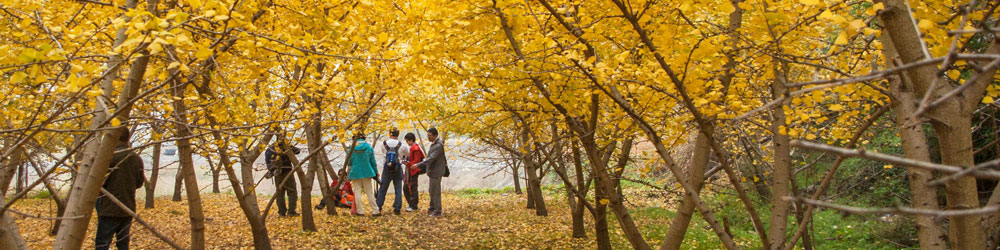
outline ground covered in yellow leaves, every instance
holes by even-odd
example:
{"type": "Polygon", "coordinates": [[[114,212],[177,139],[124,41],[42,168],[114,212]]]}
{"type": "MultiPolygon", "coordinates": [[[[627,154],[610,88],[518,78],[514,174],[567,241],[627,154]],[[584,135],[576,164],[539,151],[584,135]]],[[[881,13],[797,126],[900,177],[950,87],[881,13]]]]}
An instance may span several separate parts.
{"type": "MultiPolygon", "coordinates": [[[[593,237],[584,240],[571,238],[571,217],[564,199],[554,199],[549,202],[550,217],[536,217],[533,210],[524,209],[524,197],[516,194],[471,194],[467,192],[450,192],[443,196],[445,215],[440,218],[429,218],[424,211],[405,213],[399,216],[389,214],[378,218],[368,217],[345,216],[347,211],[343,209],[338,210],[341,216],[329,216],[320,210],[314,213],[319,232],[305,232],[301,230],[301,221],[299,217],[278,218],[273,208],[267,222],[274,249],[317,249],[340,248],[363,249],[407,248],[430,249],[463,249],[528,248],[577,249],[594,247],[593,237]]],[[[203,194],[208,242],[210,248],[253,248],[250,229],[232,194],[203,194]]],[[[141,209],[143,201],[139,200],[139,215],[163,233],[183,246],[189,245],[189,229],[186,201],[173,202],[166,198],[157,200],[155,209],[141,209]]],[[[47,235],[53,221],[15,216],[20,229],[31,249],[50,249],[55,237],[47,235]]],[[[133,223],[132,248],[137,249],[165,249],[170,247],[137,223],[133,223]]],[[[49,199],[34,198],[17,202],[13,208],[26,213],[50,217],[56,206],[49,199]]],[[[92,246],[96,222],[94,217],[84,246],[92,246]]],[[[420,204],[426,209],[427,197],[424,193],[420,204]]],[[[261,197],[260,201],[263,205],[268,197],[261,197]]]]}

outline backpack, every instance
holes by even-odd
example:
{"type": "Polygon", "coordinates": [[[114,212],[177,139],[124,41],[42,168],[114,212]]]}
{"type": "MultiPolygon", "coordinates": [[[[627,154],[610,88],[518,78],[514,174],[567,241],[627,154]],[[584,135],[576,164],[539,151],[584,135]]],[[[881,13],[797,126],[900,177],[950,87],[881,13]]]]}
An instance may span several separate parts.
{"type": "Polygon", "coordinates": [[[386,157],[385,166],[383,172],[397,173],[400,169],[400,164],[398,154],[398,149],[402,146],[402,142],[398,143],[396,147],[389,147],[386,141],[382,141],[384,145],[387,150],[386,157]]]}

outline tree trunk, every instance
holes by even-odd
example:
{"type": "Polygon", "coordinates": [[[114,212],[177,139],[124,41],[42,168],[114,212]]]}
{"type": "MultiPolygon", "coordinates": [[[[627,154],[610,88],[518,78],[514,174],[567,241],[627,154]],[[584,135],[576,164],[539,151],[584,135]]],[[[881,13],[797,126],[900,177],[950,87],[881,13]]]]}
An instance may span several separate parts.
{"type": "MultiPolygon", "coordinates": [[[[916,110],[918,101],[912,88],[912,83],[905,83],[898,77],[890,78],[890,91],[895,96],[892,103],[904,151],[904,157],[920,161],[931,162],[923,126],[902,126],[916,110]]],[[[937,194],[937,188],[926,184],[934,178],[932,170],[916,168],[907,168],[911,197],[911,204],[914,208],[930,210],[940,210],[937,194]]],[[[947,249],[946,235],[944,230],[940,224],[936,223],[934,216],[916,216],[918,242],[922,250],[941,249],[947,249]]],[[[888,33],[884,33],[880,39],[883,43],[883,54],[889,68],[895,66],[892,62],[898,59],[898,54],[895,49],[888,33]]]]}
{"type": "Polygon", "coordinates": [[[178,123],[175,126],[176,130],[175,135],[179,138],[177,141],[177,152],[182,175],[188,202],[191,231],[191,249],[205,249],[206,244],[204,218],[200,196],[200,188],[198,187],[196,174],[192,157],[193,152],[190,140],[191,132],[187,122],[187,109],[186,105],[183,101],[186,84],[175,78],[171,83],[171,88],[174,98],[173,104],[174,108],[174,117],[178,123]]]}
{"type": "MultiPolygon", "coordinates": [[[[969,168],[975,165],[973,150],[971,117],[975,107],[959,96],[951,98],[928,110],[926,116],[934,118],[931,123],[939,139],[942,164],[969,168]]],[[[903,0],[884,0],[885,9],[880,12],[880,18],[902,63],[913,63],[930,57],[924,45],[909,7],[903,0]]],[[[981,214],[949,217],[949,241],[952,249],[982,249],[986,247],[985,232],[980,225],[981,214]]],[[[938,67],[932,63],[905,70],[906,75],[914,87],[914,93],[920,97],[929,92],[931,100],[938,99],[954,88],[943,80],[939,80],[938,67]]],[[[980,207],[975,177],[965,176],[945,183],[947,209],[972,209],[980,207]]]]}
{"type": "MultiPolygon", "coordinates": [[[[689,226],[692,217],[695,211],[695,202],[689,197],[685,196],[682,201],[660,247],[661,250],[674,249],[679,249],[689,226]]],[[[708,138],[702,133],[698,133],[695,143],[691,166],[689,167],[687,180],[691,186],[695,188],[695,192],[699,192],[705,179],[704,175],[708,165],[710,148],[708,138]]]]}
{"type": "Polygon", "coordinates": [[[520,183],[520,168],[517,160],[510,160],[511,164],[511,167],[513,178],[514,183],[513,183],[516,195],[517,194],[522,194],[522,189],[520,183]]]}
{"type": "MultiPolygon", "coordinates": [[[[26,243],[20,233],[16,224],[15,224],[10,212],[4,212],[0,217],[0,249],[27,249],[26,243]]],[[[0,208],[6,204],[6,199],[0,199],[0,208]]]]}
{"type": "Polygon", "coordinates": [[[530,176],[528,173],[530,170],[530,168],[526,162],[522,168],[523,168],[525,172],[525,175],[528,176],[525,182],[526,186],[525,185],[525,190],[527,194],[527,201],[526,208],[529,209],[533,209],[536,207],[535,204],[534,191],[531,189],[533,188],[530,176]]]}
{"type": "Polygon", "coordinates": [[[182,191],[184,176],[184,170],[182,165],[178,165],[177,170],[175,173],[175,179],[174,190],[172,198],[172,201],[181,201],[182,199],[182,191]]]}
{"type": "MultiPolygon", "coordinates": [[[[72,219],[66,219],[61,225],[52,249],[81,249],[87,231],[98,193],[105,179],[114,151],[125,128],[121,127],[96,133],[99,135],[86,146],[84,163],[78,168],[78,175],[72,185],[64,217],[79,217],[72,219]]],[[[124,87],[118,96],[117,107],[119,113],[116,118],[123,122],[128,120],[132,105],[131,101],[137,94],[150,57],[143,51],[141,55],[134,60],[124,87]]],[[[105,96],[111,96],[113,88],[112,81],[118,77],[118,70],[123,63],[120,55],[114,53],[109,57],[107,72],[102,80],[101,86],[105,94],[97,97],[95,103],[95,114],[92,121],[91,129],[97,129],[112,126],[103,124],[114,118],[108,117],[111,100],[106,100],[105,96]]],[[[117,32],[112,48],[117,47],[126,40],[125,28],[121,28],[117,32]]],[[[134,8],[137,4],[137,0],[127,0],[125,7],[126,12],[134,8]]]]}
{"type": "MultiPolygon", "coordinates": [[[[771,113],[771,130],[773,146],[773,165],[771,203],[771,212],[768,232],[771,249],[780,250],[785,242],[790,202],[784,198],[791,195],[790,184],[792,180],[792,174],[789,138],[785,127],[786,119],[784,110],[785,104],[773,106],[771,113]]],[[[785,66],[781,64],[774,65],[775,79],[772,83],[772,99],[777,100],[784,97],[787,93],[785,74],[785,66]]]]}
{"type": "Polygon", "coordinates": [[[205,157],[209,165],[210,170],[212,175],[212,193],[216,193],[217,194],[221,192],[219,187],[220,173],[221,169],[214,165],[212,161],[211,157],[205,157]]]}
{"type": "Polygon", "coordinates": [[[541,191],[540,185],[540,181],[536,171],[537,167],[535,162],[525,164],[525,169],[527,174],[528,180],[526,181],[528,188],[528,200],[529,208],[534,208],[537,216],[547,216],[547,211],[544,200],[543,195],[541,191]]]}
{"type": "Polygon", "coordinates": [[[161,143],[157,143],[153,145],[153,150],[151,172],[148,183],[145,187],[146,194],[145,203],[145,208],[151,209],[155,207],[155,190],[157,182],[160,165],[161,143]]]}
{"type": "Polygon", "coordinates": [[[584,205],[587,201],[583,198],[589,189],[589,184],[585,181],[581,157],[580,155],[579,148],[574,144],[570,144],[571,150],[572,151],[574,164],[577,192],[581,194],[575,197],[577,200],[577,206],[573,208],[572,212],[573,228],[573,238],[586,238],[584,219],[584,205]]]}

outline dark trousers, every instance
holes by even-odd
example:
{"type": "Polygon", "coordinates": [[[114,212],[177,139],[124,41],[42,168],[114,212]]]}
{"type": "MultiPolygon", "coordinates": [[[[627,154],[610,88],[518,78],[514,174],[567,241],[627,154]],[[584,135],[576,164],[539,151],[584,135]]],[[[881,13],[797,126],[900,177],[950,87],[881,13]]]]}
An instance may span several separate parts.
{"type": "Polygon", "coordinates": [[[394,192],[394,198],[393,205],[394,211],[400,211],[402,204],[402,190],[403,186],[402,179],[402,173],[400,169],[393,173],[388,172],[383,169],[383,173],[381,177],[380,184],[376,200],[376,204],[381,212],[388,190],[390,182],[393,186],[394,192]]]}
{"type": "Polygon", "coordinates": [[[408,175],[407,180],[404,185],[404,189],[403,193],[408,204],[408,207],[414,210],[418,209],[419,200],[418,183],[418,175],[408,175]]]}
{"type": "Polygon", "coordinates": [[[287,169],[284,168],[277,170],[278,174],[274,180],[276,186],[280,184],[282,180],[288,176],[288,181],[282,186],[277,188],[276,197],[277,195],[276,201],[279,215],[285,215],[286,213],[296,213],[297,200],[298,196],[296,190],[296,181],[292,169],[287,169]],[[286,210],[286,195],[288,200],[288,205],[286,210]]]}
{"type": "Polygon", "coordinates": [[[129,249],[130,235],[130,228],[133,218],[131,217],[103,216],[98,216],[97,229],[95,240],[95,249],[101,250],[106,249],[110,249],[112,238],[114,236],[116,249],[125,250],[129,249]]]}
{"type": "Polygon", "coordinates": [[[441,196],[441,185],[442,177],[435,178],[433,177],[429,177],[430,182],[429,187],[430,203],[428,212],[440,214],[442,213],[441,196]]]}

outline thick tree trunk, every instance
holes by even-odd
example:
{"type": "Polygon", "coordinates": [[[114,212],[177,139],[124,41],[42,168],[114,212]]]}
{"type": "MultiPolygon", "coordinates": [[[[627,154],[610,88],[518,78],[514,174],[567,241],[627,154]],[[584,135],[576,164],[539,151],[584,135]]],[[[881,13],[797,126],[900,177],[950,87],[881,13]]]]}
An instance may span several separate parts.
{"type": "MultiPolygon", "coordinates": [[[[965,102],[965,98],[960,96],[951,98],[928,110],[926,116],[934,118],[931,123],[939,139],[942,164],[965,167],[975,166],[973,150],[971,117],[975,107],[965,102]]],[[[884,0],[885,9],[880,12],[880,17],[902,63],[913,63],[930,57],[924,45],[908,4],[902,0],[884,0]]],[[[981,215],[949,216],[949,240],[952,249],[984,249],[986,245],[985,232],[980,225],[981,215]]],[[[914,93],[920,97],[929,92],[932,100],[942,97],[954,87],[939,78],[938,67],[932,63],[905,70],[906,75],[913,84],[914,93]]],[[[951,209],[972,209],[980,207],[975,177],[965,176],[945,183],[947,207],[951,209]]]]}
{"type": "MultiPolygon", "coordinates": [[[[66,219],[61,225],[52,249],[81,249],[87,231],[98,193],[105,179],[114,151],[125,128],[123,125],[119,128],[98,132],[98,137],[93,140],[86,146],[84,163],[78,168],[78,175],[73,184],[67,202],[67,208],[63,217],[77,217],[73,219],[66,219]]],[[[116,118],[124,123],[128,120],[132,105],[131,101],[137,94],[150,57],[143,52],[142,53],[133,63],[124,87],[118,96],[117,105],[119,114],[116,118]]],[[[113,117],[108,117],[110,101],[104,97],[111,96],[113,88],[112,82],[118,75],[118,70],[123,62],[121,55],[113,54],[109,57],[107,73],[102,81],[103,95],[96,98],[95,105],[95,113],[91,129],[98,129],[104,127],[111,127],[103,125],[113,117]]],[[[126,40],[125,29],[121,28],[117,32],[112,48],[117,47],[126,40]]],[[[127,11],[135,8],[138,0],[127,0],[125,7],[127,11]]]]}
{"type": "MultiPolygon", "coordinates": [[[[26,243],[20,233],[16,224],[15,224],[10,212],[4,212],[0,217],[0,249],[27,249],[26,243]]],[[[0,208],[6,204],[6,199],[0,199],[0,208]]]]}
{"type": "MultiPolygon", "coordinates": [[[[895,113],[904,152],[904,157],[920,161],[931,162],[923,126],[902,126],[915,111],[918,100],[912,88],[912,83],[905,83],[898,77],[890,78],[890,90],[894,97],[892,104],[895,113]]],[[[926,184],[934,178],[932,170],[916,168],[907,168],[912,206],[919,209],[936,210],[940,209],[937,194],[937,188],[926,184]]],[[[934,216],[916,216],[918,242],[922,250],[947,249],[947,236],[941,225],[935,222],[934,216]]],[[[892,62],[899,59],[889,34],[882,34],[883,52],[889,67],[895,66],[892,62]]]]}
{"type": "Polygon", "coordinates": [[[153,150],[151,170],[149,181],[145,186],[146,195],[145,196],[145,208],[155,208],[155,189],[157,182],[160,165],[161,143],[157,143],[153,145],[153,150]]]}
{"type": "MultiPolygon", "coordinates": [[[[695,202],[689,197],[685,196],[682,201],[669,228],[666,235],[661,244],[660,250],[675,249],[680,249],[681,244],[687,231],[692,217],[695,211],[695,202]]],[[[695,143],[691,166],[689,167],[687,180],[691,186],[695,188],[695,192],[700,192],[709,160],[710,147],[709,144],[709,138],[702,133],[698,133],[695,143]]]]}

